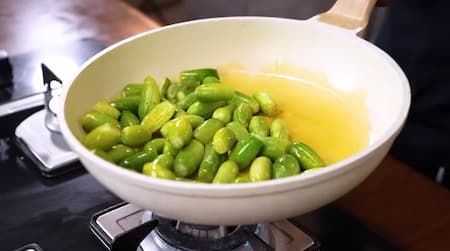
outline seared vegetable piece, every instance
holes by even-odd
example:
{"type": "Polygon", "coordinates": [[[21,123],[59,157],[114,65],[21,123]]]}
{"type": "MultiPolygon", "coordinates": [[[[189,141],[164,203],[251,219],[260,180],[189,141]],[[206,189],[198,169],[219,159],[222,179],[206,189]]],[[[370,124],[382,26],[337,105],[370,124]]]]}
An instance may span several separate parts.
{"type": "Polygon", "coordinates": [[[237,140],[242,140],[248,136],[249,134],[247,130],[241,123],[234,121],[232,121],[226,125],[226,127],[231,129],[235,135],[237,140]]]}
{"type": "Polygon", "coordinates": [[[194,138],[205,144],[211,143],[213,139],[214,135],[220,128],[224,127],[225,123],[221,121],[216,119],[210,118],[212,119],[209,119],[204,122],[194,130],[193,134],[194,138]]]}
{"type": "Polygon", "coordinates": [[[219,79],[219,76],[217,70],[212,68],[201,68],[197,69],[187,70],[180,72],[180,80],[183,81],[184,79],[188,79],[193,78],[201,82],[202,81],[207,77],[211,76],[217,78],[215,79],[219,79]]]}
{"type": "Polygon", "coordinates": [[[215,151],[219,154],[224,154],[228,152],[232,148],[236,141],[236,137],[232,130],[230,128],[224,127],[216,131],[213,138],[212,144],[215,151]]]}
{"type": "Polygon", "coordinates": [[[187,113],[200,116],[204,118],[206,118],[210,117],[213,112],[218,108],[223,106],[227,103],[225,101],[209,102],[202,102],[198,101],[194,103],[188,108],[187,113]]]}
{"type": "Polygon", "coordinates": [[[190,123],[187,118],[183,117],[179,117],[181,118],[173,119],[174,123],[169,127],[167,134],[168,141],[176,148],[180,149],[184,146],[191,141],[193,132],[192,127],[190,123]]]}
{"type": "Polygon", "coordinates": [[[127,84],[122,90],[122,97],[136,96],[140,96],[142,93],[142,89],[143,91],[144,84],[140,83],[129,83],[131,84],[127,84]]]}
{"type": "Polygon", "coordinates": [[[209,144],[205,146],[205,152],[197,174],[199,180],[211,183],[219,166],[223,161],[223,158],[215,152],[211,144],[209,144]]]}
{"type": "Polygon", "coordinates": [[[271,178],[272,167],[272,163],[270,159],[269,158],[264,156],[260,156],[253,160],[253,161],[250,166],[249,171],[249,177],[250,181],[255,182],[259,181],[270,180],[271,178]]]}
{"type": "Polygon", "coordinates": [[[110,116],[116,120],[118,119],[120,115],[120,111],[112,106],[106,102],[97,102],[94,106],[92,110],[93,111],[94,111],[105,114],[110,116]]]}
{"type": "Polygon", "coordinates": [[[160,129],[162,125],[169,121],[175,112],[176,107],[168,101],[164,101],[155,106],[144,118],[141,123],[141,124],[144,128],[145,129],[153,133],[160,129]]]}
{"type": "Polygon", "coordinates": [[[140,101],[140,96],[126,96],[128,97],[123,97],[115,99],[111,101],[110,100],[110,105],[116,108],[120,111],[124,111],[127,110],[133,112],[134,114],[138,114],[138,109],[140,101]]]}
{"type": "Polygon", "coordinates": [[[135,114],[129,111],[126,110],[122,112],[120,116],[120,126],[123,128],[133,125],[139,125],[140,123],[140,121],[135,114]]]}
{"type": "Polygon", "coordinates": [[[233,183],[236,177],[238,176],[239,172],[239,167],[236,162],[232,161],[233,160],[228,160],[223,163],[220,166],[213,180],[213,183],[219,184],[226,183],[233,183]]]}
{"type": "Polygon", "coordinates": [[[273,98],[267,93],[262,91],[258,91],[253,94],[254,99],[255,98],[259,105],[263,113],[268,116],[273,117],[279,114],[280,110],[277,104],[273,98]]]}
{"type": "Polygon", "coordinates": [[[250,133],[254,134],[254,135],[262,137],[269,136],[269,126],[263,116],[253,116],[250,121],[249,125],[249,129],[250,133]]]}
{"type": "Polygon", "coordinates": [[[324,162],[312,148],[305,144],[297,141],[292,143],[289,149],[289,154],[293,155],[299,162],[302,168],[306,170],[310,169],[323,167],[326,166],[324,162]]]}
{"type": "Polygon", "coordinates": [[[243,93],[238,91],[234,91],[234,93],[231,102],[232,103],[236,105],[243,102],[249,105],[254,115],[255,114],[260,111],[260,108],[259,103],[257,102],[255,98],[249,96],[243,93]]]}
{"type": "Polygon", "coordinates": [[[217,109],[213,112],[212,117],[213,118],[223,121],[225,123],[226,123],[230,122],[232,118],[233,112],[236,106],[233,104],[229,104],[229,105],[222,107],[221,107],[217,109]]]}
{"type": "Polygon", "coordinates": [[[174,158],[172,155],[165,153],[167,154],[162,154],[157,156],[152,162],[154,166],[160,166],[170,170],[173,170],[173,166],[174,158]]]}
{"type": "Polygon", "coordinates": [[[289,154],[285,154],[280,157],[273,163],[272,168],[272,177],[276,179],[290,176],[298,174],[300,171],[300,167],[298,162],[295,157],[289,154]]]}
{"type": "Polygon", "coordinates": [[[290,146],[290,142],[287,140],[279,138],[269,137],[263,137],[259,139],[261,139],[263,143],[263,146],[260,154],[268,157],[274,161],[275,160],[288,152],[290,146]]]}
{"type": "Polygon", "coordinates": [[[125,168],[139,172],[142,172],[142,168],[145,163],[153,161],[157,156],[157,152],[156,149],[152,148],[151,149],[145,150],[134,154],[125,158],[119,162],[119,165],[125,168]]]}
{"type": "Polygon", "coordinates": [[[185,96],[181,99],[180,98],[177,104],[177,105],[184,110],[188,109],[191,105],[197,101],[198,101],[195,93],[193,92],[185,96]]]}
{"type": "Polygon", "coordinates": [[[165,154],[170,154],[170,155],[175,157],[179,152],[180,150],[181,149],[177,148],[171,144],[169,140],[166,139],[163,148],[162,153],[165,154]]]}
{"type": "Polygon", "coordinates": [[[120,129],[109,123],[107,123],[97,127],[86,135],[83,142],[85,146],[89,149],[94,149],[107,150],[111,148],[111,147],[120,143],[120,139],[121,133],[120,129]]]}
{"type": "Polygon", "coordinates": [[[84,115],[81,120],[81,122],[83,129],[87,132],[89,132],[98,127],[104,124],[108,123],[116,127],[120,127],[118,121],[106,114],[93,111],[94,112],[89,112],[84,115]]]}
{"type": "Polygon", "coordinates": [[[156,149],[157,153],[160,154],[163,152],[163,148],[166,141],[166,139],[164,138],[156,138],[148,142],[143,146],[143,150],[156,149]]]}
{"type": "Polygon", "coordinates": [[[287,127],[285,123],[282,119],[277,118],[273,120],[270,127],[270,136],[283,139],[289,140],[289,135],[287,127]]]}
{"type": "Polygon", "coordinates": [[[169,78],[166,77],[164,80],[163,84],[161,85],[160,92],[160,97],[163,98],[167,98],[167,93],[170,86],[172,84],[169,78]]]}
{"type": "Polygon", "coordinates": [[[233,113],[233,121],[236,121],[240,123],[245,127],[248,127],[250,121],[252,117],[252,113],[251,109],[249,105],[245,103],[240,103],[236,108],[233,113]]]}
{"type": "Polygon", "coordinates": [[[122,129],[121,138],[122,143],[127,144],[125,145],[136,147],[136,146],[140,146],[151,140],[152,136],[151,132],[145,129],[140,125],[131,125],[133,126],[129,126],[122,129]]]}
{"type": "Polygon", "coordinates": [[[107,152],[106,152],[103,150],[97,149],[93,149],[92,152],[93,153],[99,157],[109,162],[114,163],[114,162],[110,157],[107,152]]]}
{"type": "Polygon", "coordinates": [[[138,114],[140,119],[143,119],[156,105],[160,103],[160,97],[159,88],[155,80],[150,76],[149,76],[145,78],[142,93],[140,97],[141,98],[138,109],[138,114]]]}
{"type": "Polygon", "coordinates": [[[217,77],[211,76],[207,76],[209,77],[205,77],[202,82],[204,84],[216,84],[220,83],[220,81],[217,77]]]}
{"type": "Polygon", "coordinates": [[[198,101],[205,102],[212,102],[224,100],[228,100],[232,98],[234,91],[230,87],[226,85],[216,84],[205,84],[198,86],[195,90],[195,94],[198,101]]]}
{"type": "Polygon", "coordinates": [[[132,148],[128,146],[121,144],[117,144],[119,145],[114,145],[108,153],[107,153],[112,162],[116,163],[125,158],[134,154],[136,151],[132,148]]]}
{"type": "Polygon", "coordinates": [[[179,177],[187,177],[193,174],[198,168],[202,160],[204,153],[204,147],[202,143],[196,140],[192,140],[188,145],[179,151],[175,158],[174,163],[174,168],[175,174],[179,177]]]}
{"type": "Polygon", "coordinates": [[[259,139],[252,135],[249,135],[248,137],[242,140],[238,141],[238,142],[233,149],[230,154],[229,159],[235,161],[239,166],[241,170],[249,166],[250,164],[253,160],[258,154],[261,149],[263,144],[259,139]]]}

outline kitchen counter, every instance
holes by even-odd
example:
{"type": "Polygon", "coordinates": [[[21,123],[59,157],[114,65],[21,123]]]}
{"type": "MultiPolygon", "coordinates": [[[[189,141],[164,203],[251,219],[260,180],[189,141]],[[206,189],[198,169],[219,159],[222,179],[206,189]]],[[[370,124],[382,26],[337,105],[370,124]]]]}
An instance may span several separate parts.
{"type": "MultiPolygon", "coordinates": [[[[336,202],[338,206],[354,216],[374,230],[385,236],[406,250],[448,250],[450,243],[450,191],[437,185],[400,162],[388,156],[369,178],[351,192],[336,202]]],[[[52,46],[64,42],[68,42],[84,38],[94,38],[108,45],[135,34],[159,27],[159,24],[128,5],[118,0],[68,0],[64,1],[50,0],[30,1],[24,0],[0,1],[0,49],[6,50],[12,55],[52,46]]]]}

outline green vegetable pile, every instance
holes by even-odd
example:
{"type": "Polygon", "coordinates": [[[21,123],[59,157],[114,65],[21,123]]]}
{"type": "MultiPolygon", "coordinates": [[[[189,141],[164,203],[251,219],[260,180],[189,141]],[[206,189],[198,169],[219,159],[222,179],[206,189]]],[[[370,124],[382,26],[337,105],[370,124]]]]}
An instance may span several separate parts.
{"type": "Polygon", "coordinates": [[[276,116],[281,112],[275,100],[267,92],[257,91],[249,96],[220,83],[217,70],[208,68],[181,71],[179,83],[172,82],[167,77],[160,88],[152,77],[147,77],[143,83],[130,83],[123,88],[120,98],[96,103],[93,108],[82,117],[81,124],[87,134],[83,140],[83,144],[99,156],[124,168],[158,178],[175,180],[214,183],[230,183],[253,182],[281,178],[298,174],[303,171],[323,167],[325,162],[307,145],[301,142],[291,142],[285,122],[276,116]]]}

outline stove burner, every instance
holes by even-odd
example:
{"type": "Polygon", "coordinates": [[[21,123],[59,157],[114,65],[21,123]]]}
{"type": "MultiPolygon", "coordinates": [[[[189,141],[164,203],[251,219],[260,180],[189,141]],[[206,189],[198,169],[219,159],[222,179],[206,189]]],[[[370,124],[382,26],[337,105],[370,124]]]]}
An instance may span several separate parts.
{"type": "Polygon", "coordinates": [[[178,221],[175,227],[177,230],[184,234],[190,235],[194,237],[194,238],[203,239],[213,240],[225,237],[235,231],[240,226],[208,226],[202,225],[188,224],[181,222],[178,221]]]}
{"type": "Polygon", "coordinates": [[[263,247],[264,249],[254,247],[253,250],[273,250],[266,243],[254,234],[257,227],[256,225],[228,226],[212,226],[189,224],[156,216],[154,214],[154,219],[158,220],[159,224],[155,229],[158,235],[167,243],[182,250],[190,251],[193,250],[232,250],[247,244],[249,242],[252,247],[255,245],[263,247]],[[252,240],[257,243],[253,245],[252,240]]]}
{"type": "Polygon", "coordinates": [[[233,251],[307,251],[317,250],[320,244],[287,220],[273,222],[254,225],[228,226],[210,226],[189,224],[157,216],[151,212],[128,203],[120,203],[97,213],[92,217],[90,225],[91,230],[108,250],[114,251],[119,250],[160,251],[222,250],[233,251]]]}

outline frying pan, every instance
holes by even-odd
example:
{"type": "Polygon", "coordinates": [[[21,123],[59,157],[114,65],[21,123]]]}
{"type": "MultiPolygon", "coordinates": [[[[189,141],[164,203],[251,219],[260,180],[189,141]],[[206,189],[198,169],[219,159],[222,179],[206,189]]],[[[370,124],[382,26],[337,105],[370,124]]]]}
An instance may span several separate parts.
{"type": "Polygon", "coordinates": [[[304,21],[288,19],[263,17],[231,17],[200,20],[167,26],[128,38],[103,50],[83,65],[78,73],[63,91],[63,105],[59,117],[62,133],[72,149],[78,154],[83,165],[103,185],[125,201],[150,210],[161,216],[191,223],[210,225],[214,224],[232,225],[274,221],[299,215],[318,208],[337,199],[362,182],[382,161],[401,129],[407,116],[410,103],[410,88],[406,77],[397,64],[384,52],[358,36],[366,25],[375,0],[339,0],[330,11],[304,21]],[[79,121],[83,114],[99,101],[107,99],[119,93],[125,82],[140,82],[148,73],[161,82],[163,78],[185,69],[223,65],[232,62],[237,62],[251,69],[258,69],[276,63],[286,63],[320,72],[325,75],[335,88],[343,90],[357,90],[365,93],[370,126],[370,142],[368,146],[354,155],[320,170],[287,178],[254,183],[238,184],[202,184],[156,179],[121,168],[98,157],[85,148],[78,140],[83,134],[79,121]]]}

